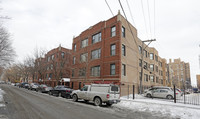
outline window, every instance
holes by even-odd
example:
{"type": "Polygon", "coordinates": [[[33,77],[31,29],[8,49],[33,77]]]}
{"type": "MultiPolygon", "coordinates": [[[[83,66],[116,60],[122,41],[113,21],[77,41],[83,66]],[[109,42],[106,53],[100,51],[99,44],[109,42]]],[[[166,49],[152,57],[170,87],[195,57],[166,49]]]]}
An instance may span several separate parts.
{"type": "Polygon", "coordinates": [[[122,55],[125,56],[126,54],[126,49],[125,45],[122,44],[122,55]]]}
{"type": "Polygon", "coordinates": [[[163,79],[159,79],[161,80],[161,84],[163,84],[163,79]]]}
{"type": "Polygon", "coordinates": [[[146,74],[144,74],[144,81],[147,82],[148,82],[148,75],[146,74]]]}
{"type": "Polygon", "coordinates": [[[53,56],[52,54],[51,59],[54,60],[54,55],[53,56]]]}
{"type": "Polygon", "coordinates": [[[159,81],[159,78],[157,76],[156,78],[156,83],[160,82],[159,81]]]}
{"type": "Polygon", "coordinates": [[[75,64],[76,57],[74,55],[73,60],[73,64],[75,64]]]}
{"type": "Polygon", "coordinates": [[[84,39],[86,40],[82,40],[81,43],[81,48],[83,48],[87,46],[88,46],[88,39],[84,39]]]}
{"type": "Polygon", "coordinates": [[[142,67],[142,61],[143,60],[139,59],[139,66],[142,67]]]}
{"type": "Polygon", "coordinates": [[[144,50],[144,55],[147,59],[148,55],[148,54],[146,50],[144,50]]]}
{"type": "Polygon", "coordinates": [[[168,93],[168,91],[166,90],[160,90],[160,93],[168,93]]]}
{"type": "Polygon", "coordinates": [[[125,29],[122,25],[122,37],[125,37],[125,29]]]}
{"type": "Polygon", "coordinates": [[[159,56],[155,55],[155,60],[158,61],[158,57],[159,56]]]}
{"type": "Polygon", "coordinates": [[[125,76],[126,76],[126,65],[124,64],[122,64],[122,75],[125,76]]]}
{"type": "Polygon", "coordinates": [[[47,61],[49,62],[50,61],[50,57],[48,57],[47,61]]]}
{"type": "Polygon", "coordinates": [[[154,54],[152,53],[150,53],[150,59],[153,60],[154,60],[154,54]]]}
{"type": "Polygon", "coordinates": [[[74,68],[72,71],[72,77],[74,77],[74,68]]]}
{"type": "Polygon", "coordinates": [[[150,78],[151,82],[154,82],[154,76],[151,75],[150,78]]]}
{"type": "Polygon", "coordinates": [[[51,72],[49,75],[50,80],[51,79],[53,74],[51,72]]]}
{"type": "Polygon", "coordinates": [[[49,66],[47,66],[47,70],[49,70],[49,66]]]}
{"type": "Polygon", "coordinates": [[[101,33],[102,32],[98,33],[92,36],[92,44],[96,43],[101,41],[101,33]]]}
{"type": "Polygon", "coordinates": [[[111,75],[115,75],[115,64],[110,64],[110,73],[111,75]]]}
{"type": "Polygon", "coordinates": [[[92,52],[91,59],[99,59],[101,55],[101,49],[96,49],[98,50],[93,50],[92,52]]]}
{"type": "Polygon", "coordinates": [[[162,67],[162,62],[159,62],[160,67],[162,67]]]}
{"type": "Polygon", "coordinates": [[[63,58],[64,58],[65,53],[63,51],[61,54],[62,59],[63,58]]]}
{"type": "Polygon", "coordinates": [[[154,65],[152,64],[150,64],[150,71],[154,71],[154,65]]]}
{"type": "Polygon", "coordinates": [[[81,90],[82,91],[88,91],[88,86],[84,86],[81,90]]]}
{"type": "Polygon", "coordinates": [[[161,71],[161,76],[163,76],[163,71],[161,71]]]}
{"type": "Polygon", "coordinates": [[[82,68],[80,69],[79,70],[79,76],[86,76],[86,68],[82,68]]]}
{"type": "Polygon", "coordinates": [[[148,66],[147,62],[144,62],[144,69],[148,70],[148,66]]]}
{"type": "Polygon", "coordinates": [[[110,46],[110,50],[111,56],[114,56],[116,53],[115,49],[116,51],[116,46],[117,45],[113,44],[110,46]]]}
{"type": "Polygon", "coordinates": [[[111,29],[111,37],[117,36],[116,35],[116,26],[113,26],[111,29]]]}
{"type": "Polygon", "coordinates": [[[95,66],[91,68],[91,76],[100,76],[100,66],[95,66]]]}
{"type": "Polygon", "coordinates": [[[73,50],[75,53],[76,49],[76,44],[74,44],[74,50],[73,50]]]}
{"type": "Polygon", "coordinates": [[[51,64],[51,70],[53,70],[53,64],[51,64]]]}
{"type": "Polygon", "coordinates": [[[154,66],[156,67],[156,72],[158,72],[158,66],[154,66]]]}
{"type": "Polygon", "coordinates": [[[83,53],[85,54],[81,54],[80,57],[80,62],[86,62],[88,58],[88,53],[83,53]]]}
{"type": "Polygon", "coordinates": [[[142,54],[142,47],[141,46],[137,47],[139,48],[139,53],[142,54]]]}

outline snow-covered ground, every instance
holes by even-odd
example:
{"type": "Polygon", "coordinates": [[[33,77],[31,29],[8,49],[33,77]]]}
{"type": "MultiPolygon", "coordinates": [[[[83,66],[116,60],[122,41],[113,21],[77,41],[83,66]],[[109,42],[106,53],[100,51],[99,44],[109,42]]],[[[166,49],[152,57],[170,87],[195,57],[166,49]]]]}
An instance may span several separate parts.
{"type": "Polygon", "coordinates": [[[5,93],[1,88],[0,91],[0,107],[6,106],[5,105],[3,102],[3,94],[5,94],[5,93]]]}
{"type": "Polygon", "coordinates": [[[160,113],[164,116],[168,116],[174,118],[189,119],[199,119],[200,117],[200,105],[191,105],[187,104],[175,103],[173,101],[169,101],[165,99],[151,98],[147,98],[143,96],[139,95],[136,95],[136,99],[133,100],[131,95],[128,100],[127,97],[129,96],[121,97],[121,102],[116,105],[114,105],[114,107],[122,109],[130,109],[134,111],[139,111],[150,112],[153,114],[160,113]]]}

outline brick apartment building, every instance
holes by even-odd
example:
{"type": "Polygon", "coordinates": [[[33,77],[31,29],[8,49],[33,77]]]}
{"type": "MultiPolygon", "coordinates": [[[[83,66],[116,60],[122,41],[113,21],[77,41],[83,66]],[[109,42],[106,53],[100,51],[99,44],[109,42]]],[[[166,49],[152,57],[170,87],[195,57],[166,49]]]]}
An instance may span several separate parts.
{"type": "Polygon", "coordinates": [[[197,82],[197,86],[200,91],[200,75],[196,75],[197,82]]]}
{"type": "Polygon", "coordinates": [[[180,59],[174,59],[174,62],[172,62],[171,58],[169,61],[169,67],[172,69],[173,73],[171,74],[172,76],[171,75],[172,79],[172,84],[176,84],[176,86],[179,86],[177,87],[183,89],[184,87],[186,88],[190,88],[191,86],[190,68],[190,67],[189,63],[186,63],[179,58],[180,59]]]}
{"type": "Polygon", "coordinates": [[[68,85],[69,87],[70,83],[68,82],[61,82],[61,79],[64,78],[70,78],[70,74],[71,68],[70,69],[71,57],[71,50],[64,48],[60,46],[56,48],[51,50],[46,54],[44,58],[40,58],[36,59],[36,78],[35,82],[46,84],[47,84],[53,87],[57,85],[62,83],[64,85],[68,85]]]}
{"type": "MultiPolygon", "coordinates": [[[[135,86],[136,93],[138,93],[140,81],[141,71],[142,42],[137,36],[137,32],[136,28],[131,25],[123,16],[119,14],[105,21],[102,21],[84,31],[78,36],[73,39],[72,50],[72,62],[71,69],[72,67],[71,78],[71,88],[77,89],[81,88],[84,84],[95,83],[109,83],[120,84],[121,90],[121,95],[126,95],[132,91],[132,86],[135,86]]],[[[144,45],[146,48],[144,51],[144,68],[142,83],[144,89],[154,85],[170,85],[167,71],[168,67],[166,60],[158,56],[158,51],[154,48],[146,47],[145,43],[144,45]]]]}

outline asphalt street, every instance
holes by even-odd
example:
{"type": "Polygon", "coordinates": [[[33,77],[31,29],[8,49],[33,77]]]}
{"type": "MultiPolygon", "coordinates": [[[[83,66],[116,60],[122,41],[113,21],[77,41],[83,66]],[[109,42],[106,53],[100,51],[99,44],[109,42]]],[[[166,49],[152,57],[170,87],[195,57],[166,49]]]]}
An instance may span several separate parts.
{"type": "Polygon", "coordinates": [[[153,114],[146,112],[134,111],[124,109],[120,109],[112,107],[102,106],[104,107],[97,107],[92,104],[94,103],[87,103],[87,104],[80,101],[81,102],[74,102],[71,100],[59,97],[50,96],[50,95],[24,89],[8,85],[2,85],[1,83],[0,88],[4,90],[6,94],[4,96],[4,102],[6,106],[0,108],[0,119],[155,119],[157,118],[162,119],[166,119],[170,117],[164,117],[161,115],[157,114],[153,114]]]}

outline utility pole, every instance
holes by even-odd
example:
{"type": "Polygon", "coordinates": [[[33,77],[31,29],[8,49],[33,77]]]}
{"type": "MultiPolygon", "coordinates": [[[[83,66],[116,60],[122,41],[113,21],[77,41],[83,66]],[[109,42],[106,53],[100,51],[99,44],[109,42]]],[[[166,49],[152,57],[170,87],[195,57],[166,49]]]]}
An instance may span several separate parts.
{"type": "Polygon", "coordinates": [[[141,71],[140,84],[140,89],[139,87],[140,91],[139,93],[142,94],[142,84],[143,74],[143,70],[144,66],[143,68],[144,56],[144,51],[146,48],[147,46],[148,48],[148,46],[152,41],[156,41],[156,39],[150,39],[152,40],[148,40],[142,41],[142,50],[140,51],[142,51],[141,55],[142,53],[141,59],[142,57],[141,67],[141,71]],[[150,42],[146,45],[145,49],[144,47],[144,44],[145,42],[150,42]]]}

